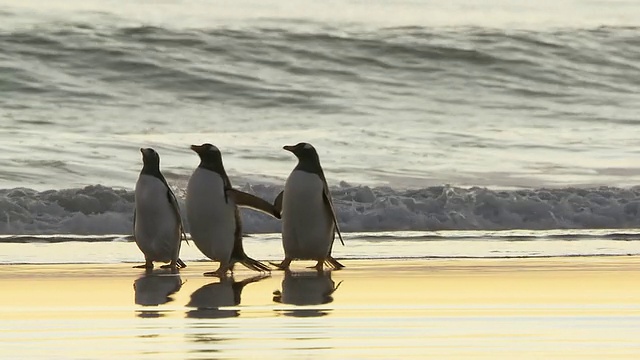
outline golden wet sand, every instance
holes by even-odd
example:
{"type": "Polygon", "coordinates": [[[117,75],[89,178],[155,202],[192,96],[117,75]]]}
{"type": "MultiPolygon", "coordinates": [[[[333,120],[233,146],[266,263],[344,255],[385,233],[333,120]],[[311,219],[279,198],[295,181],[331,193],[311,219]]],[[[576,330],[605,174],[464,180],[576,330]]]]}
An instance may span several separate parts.
{"type": "Polygon", "coordinates": [[[415,260],[345,260],[346,270],[318,274],[303,267],[307,263],[297,263],[292,273],[274,272],[264,279],[246,269],[238,269],[234,277],[223,280],[201,276],[215,266],[210,263],[192,263],[177,276],[161,271],[145,276],[143,271],[128,264],[106,265],[0,265],[0,288],[4,290],[0,300],[0,346],[7,358],[123,359],[165,358],[180,359],[275,357],[282,358],[409,358],[468,358],[472,359],[605,358],[635,359],[640,357],[640,257],[592,257],[578,258],[415,260]]]}

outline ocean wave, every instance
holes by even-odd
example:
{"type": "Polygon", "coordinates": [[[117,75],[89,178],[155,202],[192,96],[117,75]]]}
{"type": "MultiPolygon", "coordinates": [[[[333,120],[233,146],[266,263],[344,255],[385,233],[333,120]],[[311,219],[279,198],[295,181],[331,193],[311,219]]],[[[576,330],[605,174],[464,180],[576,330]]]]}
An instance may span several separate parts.
{"type": "MultiPolygon", "coordinates": [[[[332,189],[338,220],[343,231],[348,232],[527,229],[534,230],[559,229],[640,229],[640,188],[617,188],[611,187],[514,190],[495,190],[484,188],[461,188],[444,185],[412,190],[400,190],[384,187],[353,186],[344,183],[332,189]]],[[[73,189],[38,191],[22,188],[0,190],[0,234],[17,235],[40,235],[59,234],[61,242],[70,239],[67,235],[108,235],[109,241],[120,239],[127,242],[126,234],[131,234],[134,197],[133,191],[96,185],[73,189]]],[[[258,212],[242,209],[244,233],[279,233],[280,221],[258,212]]],[[[283,186],[247,183],[239,188],[272,202],[283,186]]],[[[636,235],[625,231],[593,235],[613,240],[632,240],[636,235]]],[[[524,233],[504,233],[500,235],[514,241],[534,239],[535,235],[524,233]]],[[[546,236],[563,240],[585,239],[590,236],[582,234],[552,234],[546,236]]],[[[419,234],[421,240],[439,240],[440,234],[419,234]]],[[[181,205],[184,210],[184,189],[176,189],[181,205]]],[[[14,241],[21,242],[23,238],[17,237],[14,241]]],[[[38,241],[27,237],[25,241],[38,241]]]]}
{"type": "Polygon", "coordinates": [[[633,94],[639,82],[634,75],[638,70],[637,28],[611,27],[546,31],[493,29],[468,27],[452,28],[407,27],[360,30],[345,28],[316,27],[311,30],[272,26],[200,29],[176,29],[148,26],[98,26],[89,24],[71,23],[34,27],[0,32],[1,61],[6,75],[0,80],[7,98],[14,100],[20,96],[85,97],[110,101],[127,99],[135,89],[166,93],[196,101],[222,101],[253,107],[295,107],[321,111],[357,111],[367,113],[366,107],[337,105],[341,91],[377,85],[384,94],[402,89],[423,92],[425,81],[431,86],[446,85],[450,90],[475,84],[479,86],[501,88],[523,95],[547,98],[562,102],[564,97],[574,98],[584,96],[584,88],[611,93],[633,94]],[[345,85],[335,87],[330,82],[345,85]]]}

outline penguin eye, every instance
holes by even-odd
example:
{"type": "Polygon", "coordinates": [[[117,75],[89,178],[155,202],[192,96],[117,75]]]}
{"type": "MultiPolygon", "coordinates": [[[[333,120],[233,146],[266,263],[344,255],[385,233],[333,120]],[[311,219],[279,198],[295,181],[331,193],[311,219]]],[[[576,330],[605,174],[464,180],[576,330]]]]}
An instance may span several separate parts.
{"type": "Polygon", "coordinates": [[[303,148],[306,150],[310,150],[312,147],[310,144],[306,143],[304,143],[303,148]]]}

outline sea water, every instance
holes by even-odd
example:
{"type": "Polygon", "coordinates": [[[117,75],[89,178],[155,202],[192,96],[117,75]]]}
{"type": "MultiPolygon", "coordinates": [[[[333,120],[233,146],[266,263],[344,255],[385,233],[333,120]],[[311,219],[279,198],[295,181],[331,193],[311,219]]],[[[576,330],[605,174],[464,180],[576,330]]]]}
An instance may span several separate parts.
{"type": "MultiPolygon", "coordinates": [[[[397,0],[367,2],[340,0],[325,2],[276,0],[262,1],[83,1],[1,1],[0,19],[0,233],[10,235],[129,235],[132,227],[133,188],[142,164],[139,147],[154,147],[160,154],[162,171],[183,202],[185,184],[199,161],[188,145],[209,142],[219,147],[234,186],[273,201],[297,160],[281,146],[307,140],[316,146],[332,191],[340,223],[344,232],[467,230],[637,228],[640,223],[639,168],[640,52],[640,3],[633,1],[540,1],[533,3],[495,0],[481,3],[459,0],[446,2],[397,0]]],[[[278,233],[279,221],[245,210],[245,233],[278,233]]]]}

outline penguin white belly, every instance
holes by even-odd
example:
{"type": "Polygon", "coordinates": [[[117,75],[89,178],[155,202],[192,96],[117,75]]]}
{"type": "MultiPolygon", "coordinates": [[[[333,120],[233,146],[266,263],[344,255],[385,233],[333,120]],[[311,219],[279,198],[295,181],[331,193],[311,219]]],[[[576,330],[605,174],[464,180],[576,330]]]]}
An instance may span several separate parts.
{"type": "Polygon", "coordinates": [[[136,243],[147,259],[153,261],[168,262],[178,258],[180,242],[180,235],[179,222],[167,194],[168,189],[161,180],[153,176],[141,174],[136,184],[135,200],[136,215],[134,233],[136,243]]]}
{"type": "Polygon", "coordinates": [[[333,240],[334,232],[334,226],[330,211],[323,199],[323,183],[318,175],[298,170],[294,170],[287,179],[283,195],[282,216],[282,233],[285,256],[292,259],[299,259],[314,260],[327,258],[333,240]]]}
{"type": "Polygon", "coordinates": [[[221,176],[215,172],[197,167],[188,183],[186,200],[187,216],[192,239],[201,252],[212,260],[225,262],[230,260],[234,245],[236,225],[235,214],[235,204],[230,196],[225,203],[224,182],[221,176]]]}

